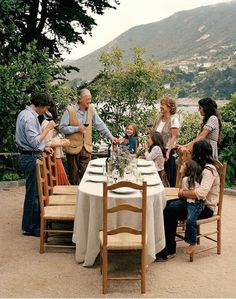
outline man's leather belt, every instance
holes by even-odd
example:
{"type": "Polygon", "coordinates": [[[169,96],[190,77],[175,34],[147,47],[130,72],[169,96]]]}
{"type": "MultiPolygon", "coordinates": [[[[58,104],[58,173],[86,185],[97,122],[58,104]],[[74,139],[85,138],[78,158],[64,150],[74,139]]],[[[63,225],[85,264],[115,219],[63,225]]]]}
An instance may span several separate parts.
{"type": "Polygon", "coordinates": [[[43,152],[39,151],[28,151],[20,150],[20,153],[26,155],[39,155],[43,152]]]}

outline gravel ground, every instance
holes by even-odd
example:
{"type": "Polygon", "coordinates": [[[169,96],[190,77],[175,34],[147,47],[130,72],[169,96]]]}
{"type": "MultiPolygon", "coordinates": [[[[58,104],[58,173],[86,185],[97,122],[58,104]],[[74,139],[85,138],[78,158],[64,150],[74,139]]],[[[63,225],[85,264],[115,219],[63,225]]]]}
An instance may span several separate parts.
{"type": "Polygon", "coordinates": [[[164,263],[154,263],[149,266],[147,274],[147,294],[141,295],[139,282],[110,282],[109,294],[102,296],[102,281],[98,263],[93,268],[85,268],[75,262],[75,252],[71,250],[62,252],[58,250],[39,254],[39,238],[21,235],[21,221],[24,192],[24,186],[0,186],[0,224],[0,297],[17,298],[85,298],[104,297],[111,298],[118,297],[135,298],[139,297],[166,298],[203,298],[231,298],[236,297],[236,258],[234,254],[236,246],[236,227],[234,223],[236,212],[236,197],[231,195],[225,195],[223,211],[223,219],[222,254],[218,256],[214,251],[204,253],[195,257],[194,263],[190,263],[183,251],[184,242],[179,242],[177,256],[173,259],[164,263]]]}

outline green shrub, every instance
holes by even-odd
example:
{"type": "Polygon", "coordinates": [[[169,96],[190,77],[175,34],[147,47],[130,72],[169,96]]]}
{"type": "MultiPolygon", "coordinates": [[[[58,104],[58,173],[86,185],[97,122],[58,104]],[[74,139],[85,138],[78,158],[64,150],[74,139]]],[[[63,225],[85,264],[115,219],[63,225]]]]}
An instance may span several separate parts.
{"type": "Polygon", "coordinates": [[[178,136],[177,143],[181,144],[181,145],[189,143],[191,141],[199,134],[201,123],[202,122],[200,117],[198,113],[196,112],[194,113],[180,112],[180,117],[182,120],[181,125],[180,132],[178,136]]]}
{"type": "Polygon", "coordinates": [[[220,108],[220,111],[223,123],[223,139],[219,147],[219,160],[227,163],[227,168],[226,185],[231,187],[231,186],[235,185],[236,175],[236,92],[231,97],[231,102],[228,104],[220,108]]]}
{"type": "Polygon", "coordinates": [[[12,181],[19,180],[20,178],[19,174],[16,173],[8,170],[9,171],[5,171],[2,176],[2,181],[12,181]]]}

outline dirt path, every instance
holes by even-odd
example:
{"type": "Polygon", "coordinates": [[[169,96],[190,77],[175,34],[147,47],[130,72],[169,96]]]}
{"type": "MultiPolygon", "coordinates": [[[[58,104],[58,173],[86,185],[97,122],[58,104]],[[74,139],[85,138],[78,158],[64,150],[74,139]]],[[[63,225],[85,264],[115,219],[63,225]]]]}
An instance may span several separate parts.
{"type": "Polygon", "coordinates": [[[39,253],[39,238],[22,236],[20,231],[24,191],[24,187],[20,187],[0,187],[0,262],[0,297],[19,298],[33,298],[37,297],[46,298],[51,297],[55,298],[98,297],[154,297],[176,298],[181,297],[230,298],[236,297],[236,257],[235,253],[236,243],[236,227],[235,223],[236,207],[236,197],[225,196],[223,226],[222,255],[218,257],[215,253],[207,252],[196,257],[194,262],[190,263],[182,251],[183,242],[179,243],[177,257],[165,263],[154,263],[149,266],[147,277],[147,293],[141,296],[139,282],[112,282],[108,296],[103,296],[101,292],[102,281],[98,265],[92,268],[85,268],[75,262],[74,251],[64,252],[47,252],[41,255],[39,253]]]}

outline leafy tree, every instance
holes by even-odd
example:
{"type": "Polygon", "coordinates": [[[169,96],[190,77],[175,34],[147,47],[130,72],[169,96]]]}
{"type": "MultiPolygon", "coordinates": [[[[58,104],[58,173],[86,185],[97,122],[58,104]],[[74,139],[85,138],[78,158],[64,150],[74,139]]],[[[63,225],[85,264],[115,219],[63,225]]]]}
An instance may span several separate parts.
{"type": "Polygon", "coordinates": [[[76,0],[71,0],[67,1],[63,0],[0,0],[0,38],[1,42],[6,43],[7,47],[3,48],[6,52],[2,53],[2,57],[7,57],[9,49],[13,49],[18,52],[26,49],[26,45],[36,40],[38,49],[49,48],[49,55],[60,55],[60,49],[66,49],[69,53],[69,45],[78,42],[84,43],[82,35],[91,34],[92,29],[96,24],[94,17],[90,15],[93,14],[103,15],[105,9],[111,8],[115,8],[114,4],[119,4],[119,0],[86,0],[82,1],[76,0]],[[16,36],[19,42],[14,41],[16,36]]]}
{"type": "Polygon", "coordinates": [[[204,74],[200,76],[197,70],[193,72],[189,72],[187,73],[183,71],[178,68],[175,69],[176,75],[176,79],[173,85],[179,88],[178,97],[186,97],[190,96],[199,97],[204,97],[208,96],[218,98],[230,98],[231,94],[235,91],[236,79],[236,67],[232,66],[225,69],[226,70],[213,69],[209,70],[204,74]]]}
{"type": "Polygon", "coordinates": [[[220,110],[223,122],[223,140],[220,146],[219,157],[220,160],[227,163],[227,174],[226,181],[228,186],[231,186],[236,183],[235,181],[236,179],[236,93],[234,93],[231,97],[231,102],[228,104],[220,108],[220,110]]]}
{"type": "Polygon", "coordinates": [[[173,93],[174,91],[164,89],[165,83],[170,83],[173,79],[173,75],[162,71],[156,61],[152,59],[145,58],[145,49],[133,48],[133,58],[129,61],[124,61],[123,56],[123,51],[118,48],[114,48],[110,53],[106,52],[102,53],[100,60],[102,65],[102,69],[94,82],[89,85],[93,96],[93,101],[97,104],[99,112],[114,135],[118,136],[123,133],[125,126],[131,122],[137,123],[140,131],[145,133],[146,125],[153,122],[154,115],[156,115],[156,105],[159,101],[160,97],[168,93],[173,93]]]}
{"type": "Polygon", "coordinates": [[[186,144],[193,140],[198,134],[200,130],[201,124],[202,122],[198,112],[192,113],[180,112],[181,118],[182,119],[181,124],[180,130],[177,142],[180,144],[186,144]]]}
{"type": "Polygon", "coordinates": [[[60,102],[60,107],[65,106],[67,102],[72,101],[69,97],[70,91],[66,89],[60,81],[56,83],[52,84],[52,82],[57,75],[63,76],[64,72],[63,68],[59,66],[58,59],[51,59],[47,51],[37,49],[35,43],[27,45],[26,51],[16,55],[15,53],[9,55],[9,62],[4,64],[0,65],[0,112],[2,117],[0,119],[0,152],[16,152],[15,137],[15,124],[18,113],[22,110],[29,101],[29,95],[31,92],[44,91],[50,91],[56,102],[60,102]]]}

